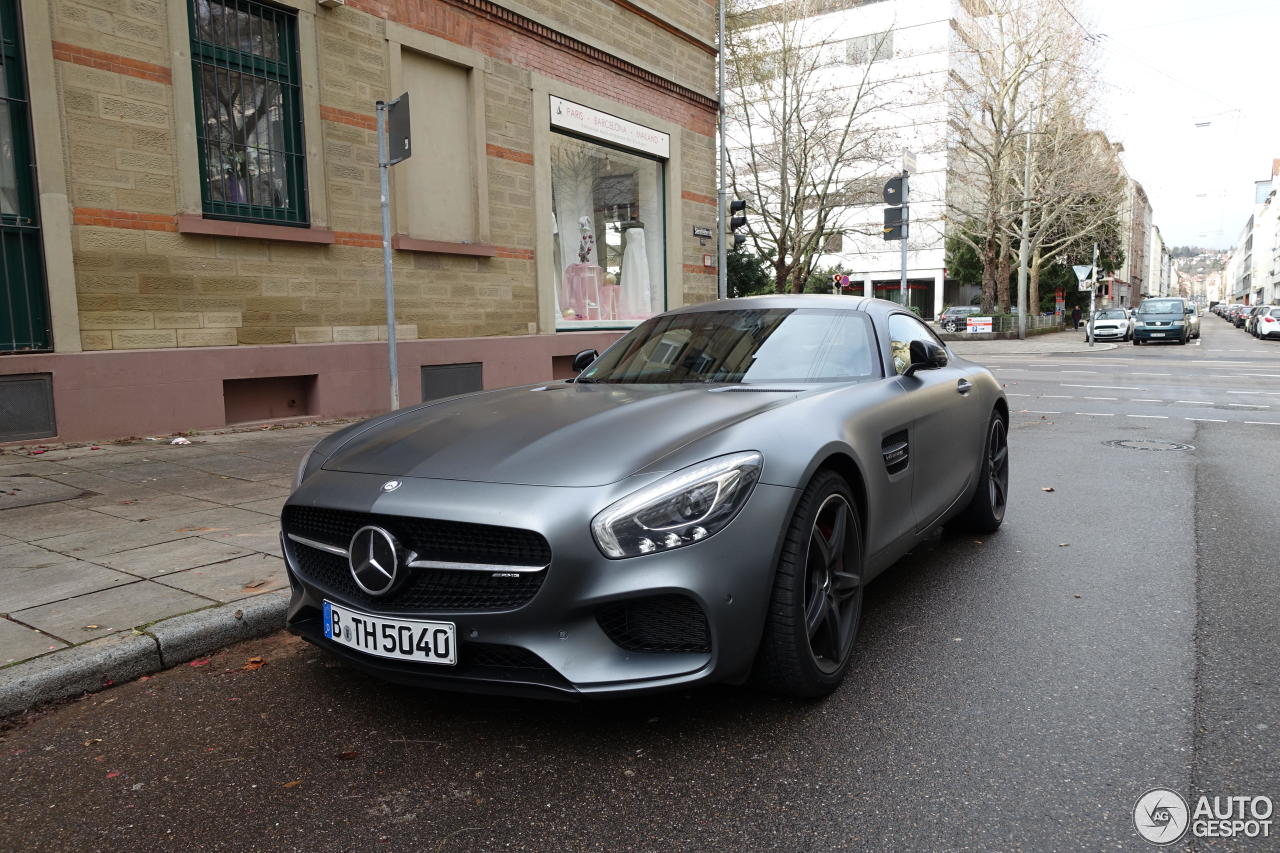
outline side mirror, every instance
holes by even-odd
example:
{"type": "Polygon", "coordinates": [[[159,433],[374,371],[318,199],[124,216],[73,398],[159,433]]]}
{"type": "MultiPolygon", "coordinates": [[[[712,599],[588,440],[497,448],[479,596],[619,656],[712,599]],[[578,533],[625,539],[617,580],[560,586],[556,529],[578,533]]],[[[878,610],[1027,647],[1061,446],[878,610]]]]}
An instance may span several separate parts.
{"type": "Polygon", "coordinates": [[[1185,314],[1190,315],[1195,313],[1195,309],[1194,306],[1187,306],[1185,309],[1185,314]]]}
{"type": "Polygon", "coordinates": [[[944,368],[948,363],[948,357],[945,349],[932,341],[912,340],[909,346],[910,363],[904,375],[911,376],[918,370],[926,370],[944,368]]]}
{"type": "Polygon", "coordinates": [[[598,352],[594,349],[590,349],[579,352],[575,355],[572,362],[572,368],[575,373],[580,373],[592,364],[599,356],[598,352]]]}

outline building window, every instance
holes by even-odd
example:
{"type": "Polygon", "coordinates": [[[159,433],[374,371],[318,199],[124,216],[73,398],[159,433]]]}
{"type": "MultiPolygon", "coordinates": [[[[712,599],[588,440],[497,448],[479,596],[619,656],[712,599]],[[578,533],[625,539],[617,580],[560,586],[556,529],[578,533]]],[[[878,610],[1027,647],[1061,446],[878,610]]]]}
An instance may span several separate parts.
{"type": "Polygon", "coordinates": [[[307,225],[306,172],[299,79],[296,13],[248,0],[189,0],[192,61],[203,213],[210,217],[278,224],[307,225]]]}
{"type": "Polygon", "coordinates": [[[556,290],[557,329],[614,327],[633,324],[666,309],[664,162],[560,133],[551,134],[551,174],[556,290]]]}
{"type": "Polygon", "coordinates": [[[849,39],[846,43],[846,61],[851,65],[866,65],[874,62],[892,59],[894,55],[893,31],[874,33],[849,39]]]}

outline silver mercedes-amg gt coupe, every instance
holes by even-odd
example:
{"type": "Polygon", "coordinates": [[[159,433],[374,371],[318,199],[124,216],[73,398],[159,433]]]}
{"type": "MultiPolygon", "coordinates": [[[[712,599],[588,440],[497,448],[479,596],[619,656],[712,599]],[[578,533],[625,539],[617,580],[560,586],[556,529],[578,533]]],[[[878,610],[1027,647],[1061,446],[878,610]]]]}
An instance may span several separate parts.
{"type": "Polygon", "coordinates": [[[852,296],[747,297],[678,309],[645,321],[604,352],[579,353],[574,379],[469,394],[414,406],[347,427],[320,441],[304,459],[282,517],[282,540],[292,591],[287,624],[292,631],[367,671],[390,680],[449,689],[578,696],[636,693],[710,682],[746,683],[794,696],[819,697],[838,687],[850,663],[866,584],[941,525],[993,532],[1005,515],[1009,476],[1007,399],[989,370],[955,357],[924,323],[895,303],[852,296]]]}

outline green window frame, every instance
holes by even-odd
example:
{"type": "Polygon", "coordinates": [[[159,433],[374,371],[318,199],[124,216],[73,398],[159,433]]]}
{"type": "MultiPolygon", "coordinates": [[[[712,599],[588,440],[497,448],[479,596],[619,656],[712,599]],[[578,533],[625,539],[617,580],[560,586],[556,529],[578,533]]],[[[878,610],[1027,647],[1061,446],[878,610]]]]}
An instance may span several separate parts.
{"type": "Polygon", "coordinates": [[[203,215],[212,218],[296,226],[309,226],[306,178],[306,160],[301,101],[296,12],[250,0],[189,0],[188,7],[203,215]]]}

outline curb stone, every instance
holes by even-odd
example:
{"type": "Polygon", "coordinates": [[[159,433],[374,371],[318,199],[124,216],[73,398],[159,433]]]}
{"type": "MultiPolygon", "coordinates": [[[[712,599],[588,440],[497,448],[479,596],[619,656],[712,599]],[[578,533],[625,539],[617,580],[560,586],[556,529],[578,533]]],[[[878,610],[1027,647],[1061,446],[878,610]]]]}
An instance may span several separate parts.
{"type": "Polygon", "coordinates": [[[111,635],[0,670],[0,718],[5,718],[45,703],[96,691],[182,663],[230,644],[283,629],[289,593],[286,589],[162,620],[134,632],[111,635]]]}

